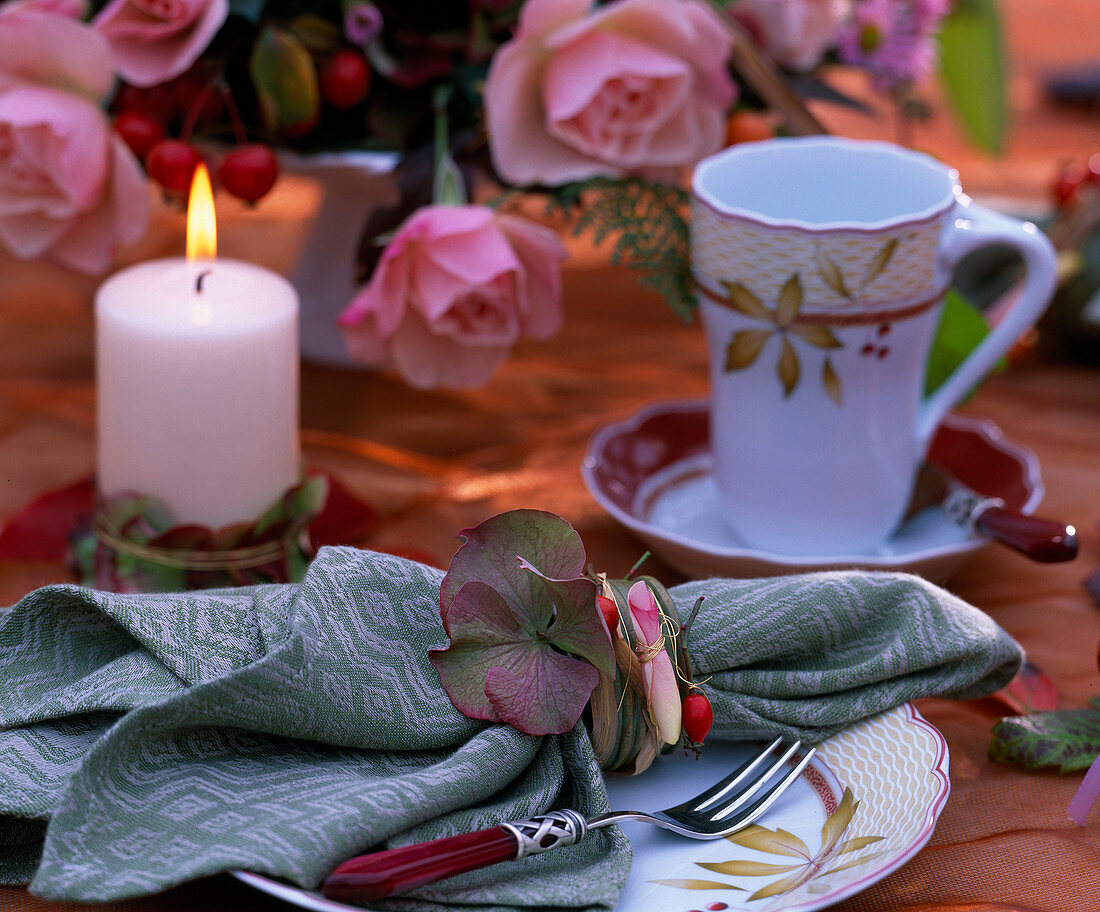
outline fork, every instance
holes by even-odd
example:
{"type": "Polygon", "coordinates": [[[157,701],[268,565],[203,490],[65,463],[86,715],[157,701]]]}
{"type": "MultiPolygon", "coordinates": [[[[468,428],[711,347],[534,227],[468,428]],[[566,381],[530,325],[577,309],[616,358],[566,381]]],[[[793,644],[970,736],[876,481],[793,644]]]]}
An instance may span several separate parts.
{"type": "Polygon", "coordinates": [[[779,738],[716,784],[683,803],[657,812],[613,811],[587,819],[572,809],[564,809],[474,832],[354,857],[340,864],[325,880],[321,891],[328,899],[357,903],[381,899],[472,870],[577,843],[591,830],[626,820],[643,821],[694,839],[718,839],[743,829],[762,816],[800,775],[815,753],[812,747],[798,757],[801,741],[783,748],[783,738],[779,738]]]}

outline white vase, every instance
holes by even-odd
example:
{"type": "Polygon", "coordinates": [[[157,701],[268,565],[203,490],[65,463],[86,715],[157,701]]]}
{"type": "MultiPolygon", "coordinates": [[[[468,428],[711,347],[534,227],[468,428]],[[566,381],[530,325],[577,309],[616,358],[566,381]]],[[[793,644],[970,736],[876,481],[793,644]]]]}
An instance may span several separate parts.
{"type": "Polygon", "coordinates": [[[393,172],[399,158],[395,153],[347,152],[310,155],[281,154],[280,161],[285,171],[306,176],[318,182],[321,190],[321,199],[291,279],[300,296],[300,348],[303,358],[317,363],[347,367],[361,367],[347,356],[342,335],[337,326],[338,317],[360,287],[356,280],[357,260],[363,224],[372,208],[381,205],[394,205],[399,198],[393,172]]]}

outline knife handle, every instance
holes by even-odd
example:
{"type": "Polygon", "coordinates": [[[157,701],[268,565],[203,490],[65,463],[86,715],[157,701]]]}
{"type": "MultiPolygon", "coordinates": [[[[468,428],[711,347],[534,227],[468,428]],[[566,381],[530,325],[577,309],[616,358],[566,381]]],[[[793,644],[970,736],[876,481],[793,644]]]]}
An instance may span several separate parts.
{"type": "Polygon", "coordinates": [[[588,831],[585,819],[574,811],[563,810],[474,832],[357,856],[345,861],[330,873],[323,883],[322,892],[325,897],[337,901],[360,903],[387,898],[452,876],[580,841],[588,831]]]}
{"type": "Polygon", "coordinates": [[[324,880],[322,894],[331,900],[358,903],[382,899],[458,874],[516,858],[518,847],[516,835],[502,826],[354,857],[342,863],[324,880]]]}
{"type": "Polygon", "coordinates": [[[1047,563],[1072,560],[1076,557],[1078,549],[1076,530],[1074,526],[1043,518],[1020,514],[997,506],[991,506],[980,513],[973,522],[976,530],[986,536],[1009,546],[1035,561],[1047,563]]]}

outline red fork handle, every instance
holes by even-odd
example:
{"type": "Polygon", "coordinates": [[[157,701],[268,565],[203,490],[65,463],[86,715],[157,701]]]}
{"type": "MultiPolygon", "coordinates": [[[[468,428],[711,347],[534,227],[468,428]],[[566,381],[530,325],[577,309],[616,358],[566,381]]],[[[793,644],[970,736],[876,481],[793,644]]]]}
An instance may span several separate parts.
{"type": "Polygon", "coordinates": [[[589,826],[578,812],[566,809],[474,832],[354,857],[342,863],[325,880],[321,889],[324,896],[335,901],[362,903],[404,893],[418,887],[469,871],[578,842],[586,835],[589,826]]]}
{"type": "Polygon", "coordinates": [[[325,879],[322,890],[324,896],[335,901],[358,903],[386,898],[455,875],[516,858],[519,846],[516,834],[502,826],[354,857],[342,863],[325,879]]]}
{"type": "Polygon", "coordinates": [[[982,534],[1009,546],[1038,562],[1059,562],[1076,558],[1078,547],[1076,531],[1074,526],[1047,519],[1016,513],[997,506],[991,506],[979,514],[974,521],[975,528],[982,534]]]}

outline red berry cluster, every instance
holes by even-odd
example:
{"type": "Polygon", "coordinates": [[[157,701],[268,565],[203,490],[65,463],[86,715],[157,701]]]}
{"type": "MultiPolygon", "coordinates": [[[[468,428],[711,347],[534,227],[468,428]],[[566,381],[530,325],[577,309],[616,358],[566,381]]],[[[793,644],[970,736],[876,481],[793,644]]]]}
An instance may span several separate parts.
{"type": "MultiPolygon", "coordinates": [[[[224,135],[231,129],[237,145],[223,155],[214,172],[217,182],[230,194],[249,203],[256,203],[272,189],[279,175],[279,162],[270,144],[250,141],[230,90],[221,73],[202,60],[192,70],[169,83],[146,88],[123,84],[113,103],[115,129],[146,168],[148,175],[170,195],[186,195],[195,169],[203,157],[191,140],[196,129],[209,127],[212,136],[224,135]]],[[[371,85],[371,71],[362,53],[350,48],[340,48],[317,62],[318,90],[322,101],[332,108],[349,109],[364,101],[371,85]]]]}
{"type": "MultiPolygon", "coordinates": [[[[117,94],[113,106],[115,110],[114,127],[136,156],[143,162],[150,177],[170,195],[178,197],[187,194],[194,171],[203,157],[189,138],[197,125],[215,123],[225,115],[229,97],[209,75],[188,74],[168,84],[145,88],[123,85],[117,94]],[[172,126],[181,124],[179,138],[169,136],[172,126]]],[[[225,154],[216,170],[217,178],[227,192],[250,203],[255,203],[270,191],[277,179],[279,171],[278,161],[272,149],[265,144],[241,142],[225,154]]],[[[243,128],[237,134],[243,139],[243,128]]]]}
{"type": "Polygon", "coordinates": [[[1084,163],[1074,160],[1063,162],[1050,189],[1052,200],[1058,208],[1065,208],[1080,202],[1089,194],[1095,196],[1100,193],[1100,151],[1090,156],[1084,163]]]}

